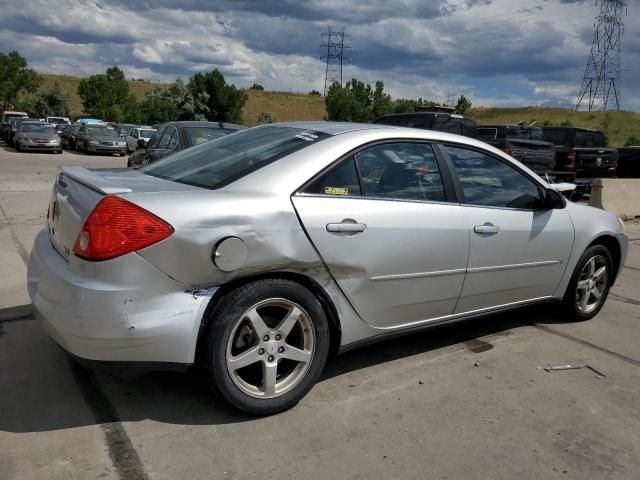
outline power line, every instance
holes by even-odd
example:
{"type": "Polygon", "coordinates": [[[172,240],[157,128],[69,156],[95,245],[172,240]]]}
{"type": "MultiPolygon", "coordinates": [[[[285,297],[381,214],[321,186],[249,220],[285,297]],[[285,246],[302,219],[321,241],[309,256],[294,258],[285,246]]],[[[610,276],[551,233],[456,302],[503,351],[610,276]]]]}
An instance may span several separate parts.
{"type": "Polygon", "coordinates": [[[576,111],[581,108],[583,101],[587,102],[587,107],[589,111],[600,108],[606,111],[610,98],[615,102],[615,108],[620,111],[620,92],[619,88],[621,67],[621,40],[624,30],[624,25],[622,21],[623,14],[626,10],[625,0],[600,0],[600,12],[596,18],[597,22],[594,37],[577,100],[576,111]]]}
{"type": "Polygon", "coordinates": [[[345,38],[349,39],[351,37],[345,34],[344,29],[341,31],[332,31],[330,26],[326,32],[320,35],[326,42],[321,45],[321,48],[326,48],[326,54],[320,58],[326,61],[324,95],[326,95],[330,86],[337,81],[342,87],[343,75],[343,63],[350,63],[350,57],[344,55],[346,50],[351,50],[350,46],[344,44],[345,38]]]}

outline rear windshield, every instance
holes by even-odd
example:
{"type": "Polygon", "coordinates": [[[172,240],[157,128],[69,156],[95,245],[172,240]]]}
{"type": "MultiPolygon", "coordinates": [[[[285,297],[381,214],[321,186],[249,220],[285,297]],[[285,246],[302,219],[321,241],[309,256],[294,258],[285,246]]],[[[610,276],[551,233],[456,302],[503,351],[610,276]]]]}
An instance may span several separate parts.
{"type": "Polygon", "coordinates": [[[569,132],[568,130],[563,130],[545,129],[543,134],[545,140],[552,143],[557,146],[563,146],[568,144],[569,132]]]}
{"type": "Polygon", "coordinates": [[[44,123],[22,123],[20,131],[25,132],[31,132],[51,134],[55,132],[53,125],[48,124],[44,123]]]}
{"type": "Polygon", "coordinates": [[[601,132],[595,132],[577,131],[575,138],[575,147],[605,147],[604,137],[601,132]]]}
{"type": "Polygon", "coordinates": [[[270,163],[320,141],[329,135],[320,132],[286,127],[264,126],[241,131],[232,135],[225,136],[179,152],[142,169],[142,173],[173,181],[210,189],[220,188],[270,163]]]}
{"type": "Polygon", "coordinates": [[[478,135],[480,139],[497,139],[498,135],[498,129],[496,128],[482,127],[478,127],[478,135]]]}
{"type": "Polygon", "coordinates": [[[147,129],[143,129],[139,130],[139,136],[143,138],[150,138],[156,131],[157,130],[147,129]]]}
{"type": "Polygon", "coordinates": [[[229,129],[216,127],[189,127],[185,129],[191,141],[191,145],[199,145],[209,141],[226,135],[235,132],[236,130],[229,129]]]}

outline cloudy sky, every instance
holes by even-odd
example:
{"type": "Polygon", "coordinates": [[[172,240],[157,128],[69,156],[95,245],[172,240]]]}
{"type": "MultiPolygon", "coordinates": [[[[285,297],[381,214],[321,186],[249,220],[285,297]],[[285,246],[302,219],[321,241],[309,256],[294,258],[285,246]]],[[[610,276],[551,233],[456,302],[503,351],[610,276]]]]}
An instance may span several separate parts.
{"type": "MultiPolygon", "coordinates": [[[[320,35],[330,24],[334,29],[345,28],[350,37],[352,63],[345,67],[345,78],[354,77],[371,83],[380,78],[394,97],[421,97],[442,102],[450,91],[469,96],[475,105],[496,106],[538,105],[569,105],[574,102],[593,37],[594,18],[598,11],[593,0],[156,0],[32,0],[26,1],[0,0],[0,50],[18,49],[38,71],[82,75],[102,72],[107,66],[119,65],[129,77],[166,81],[218,67],[231,82],[243,87],[259,81],[266,89],[305,92],[323,89],[324,77],[320,35]]],[[[637,80],[640,67],[640,0],[628,0],[629,7],[623,44],[622,100],[624,109],[640,110],[640,84],[637,80]]]]}

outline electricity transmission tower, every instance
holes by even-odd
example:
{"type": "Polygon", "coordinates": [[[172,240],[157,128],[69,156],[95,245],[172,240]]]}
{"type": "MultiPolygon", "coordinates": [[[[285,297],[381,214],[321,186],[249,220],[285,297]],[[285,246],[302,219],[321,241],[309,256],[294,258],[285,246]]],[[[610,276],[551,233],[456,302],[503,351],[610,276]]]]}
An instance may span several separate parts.
{"type": "Polygon", "coordinates": [[[620,111],[620,70],[621,40],[624,30],[622,19],[624,10],[626,15],[625,0],[600,0],[600,12],[596,18],[594,38],[581,85],[576,106],[577,111],[586,103],[589,111],[600,108],[606,110],[610,100],[615,102],[615,108],[620,111]]]}
{"type": "Polygon", "coordinates": [[[324,95],[326,95],[330,86],[336,81],[342,86],[343,63],[350,63],[350,57],[345,56],[345,51],[348,51],[351,47],[344,44],[345,38],[349,40],[350,36],[344,33],[344,29],[341,31],[333,31],[328,26],[328,31],[320,35],[325,43],[321,44],[321,48],[326,48],[326,54],[320,58],[326,62],[324,95]]]}

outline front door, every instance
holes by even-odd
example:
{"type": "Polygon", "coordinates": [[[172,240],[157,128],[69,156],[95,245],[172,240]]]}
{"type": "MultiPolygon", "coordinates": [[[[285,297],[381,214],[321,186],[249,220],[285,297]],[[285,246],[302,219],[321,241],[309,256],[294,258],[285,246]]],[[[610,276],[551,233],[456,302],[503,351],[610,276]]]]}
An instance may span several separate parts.
{"type": "Polygon", "coordinates": [[[448,155],[453,172],[461,191],[462,201],[470,230],[470,250],[467,276],[455,313],[461,313],[552,296],[562,277],[573,245],[574,235],[572,223],[565,209],[545,209],[540,185],[523,172],[503,161],[484,152],[451,146],[443,146],[444,153],[448,155]]]}
{"type": "Polygon", "coordinates": [[[462,288],[467,263],[469,244],[468,224],[461,206],[447,202],[439,168],[430,145],[422,143],[398,142],[373,146],[354,155],[315,180],[291,199],[309,237],[340,287],[363,320],[376,327],[389,328],[427,321],[452,314],[462,288]]]}

